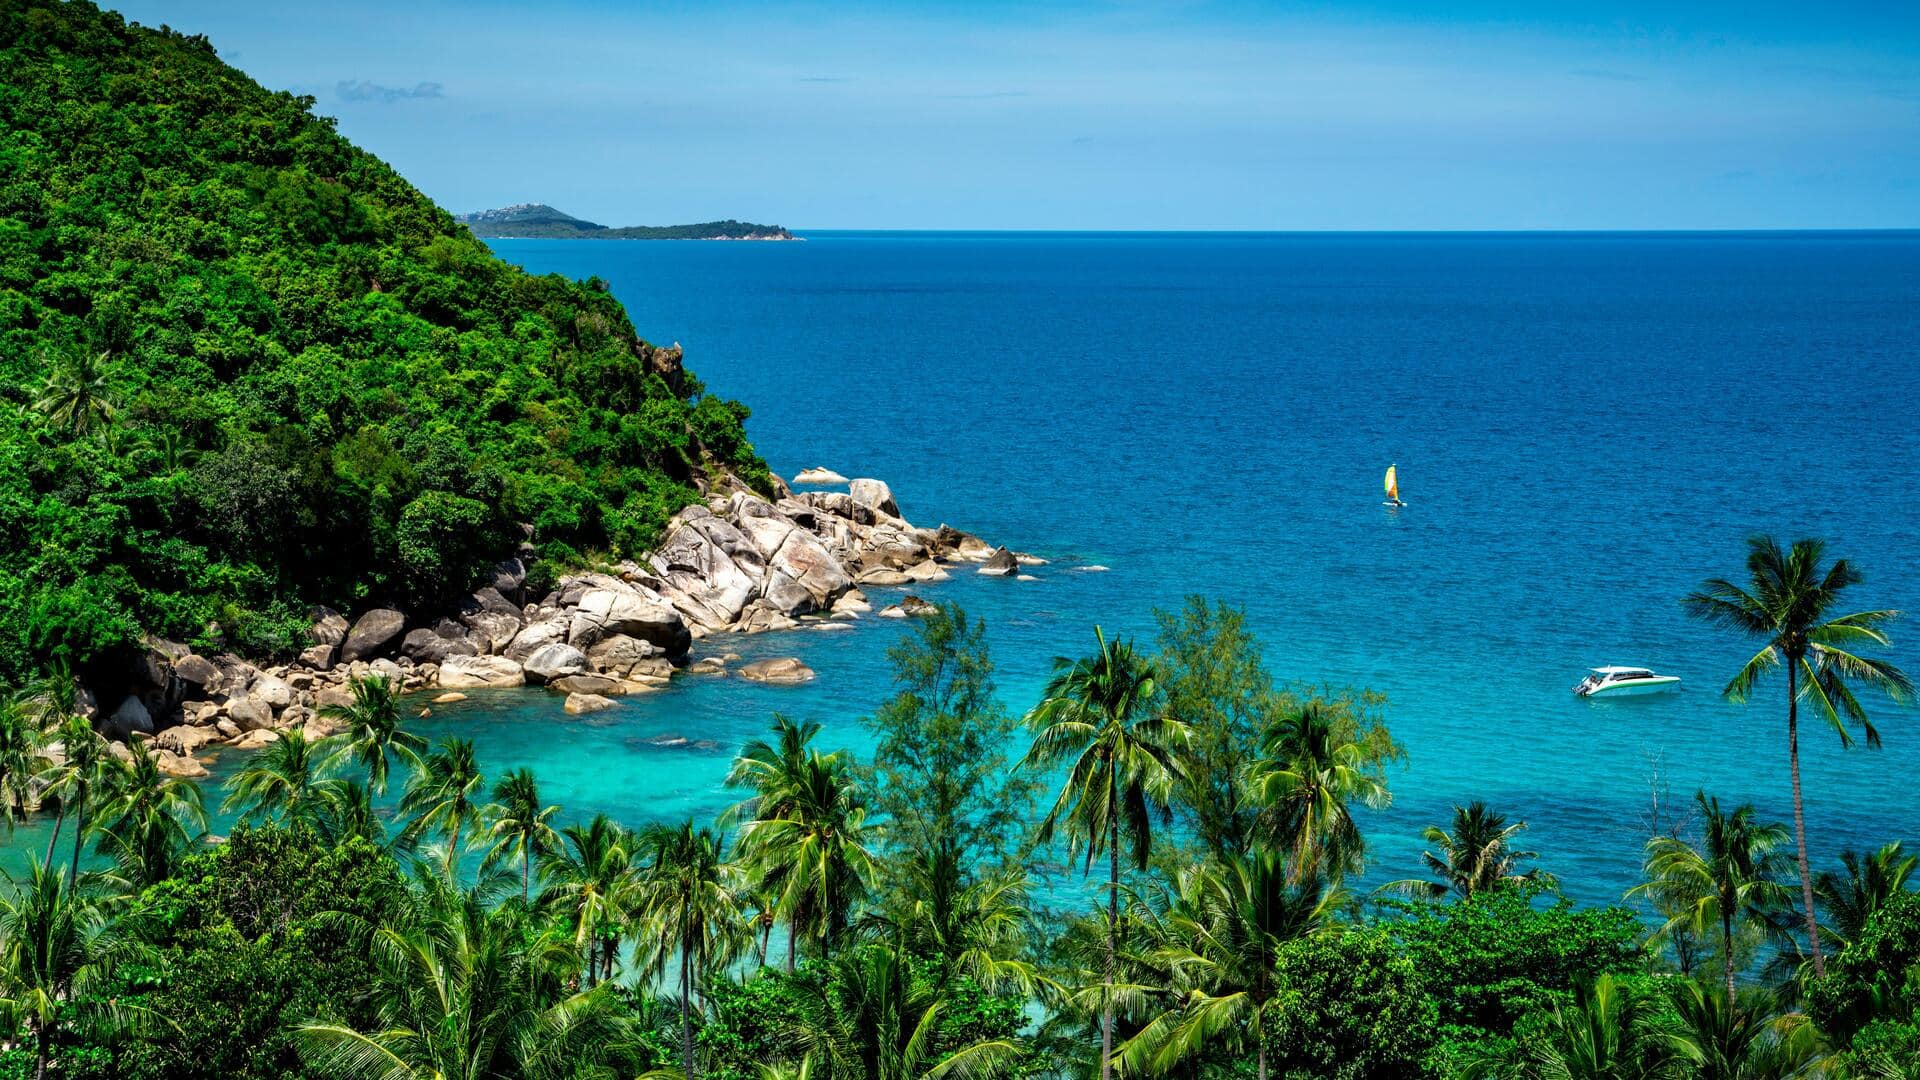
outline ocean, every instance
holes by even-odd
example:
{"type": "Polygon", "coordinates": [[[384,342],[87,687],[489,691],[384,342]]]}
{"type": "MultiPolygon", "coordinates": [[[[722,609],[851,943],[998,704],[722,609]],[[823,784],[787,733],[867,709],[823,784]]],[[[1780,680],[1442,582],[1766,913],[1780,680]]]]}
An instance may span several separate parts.
{"type": "MultiPolygon", "coordinates": [[[[1611,903],[1637,881],[1653,790],[1684,803],[1699,788],[1786,821],[1789,811],[1782,685],[1739,707],[1718,693],[1754,645],[1686,618],[1679,599],[1708,576],[1742,576],[1746,536],[1822,537],[1866,574],[1850,606],[1920,610],[1920,519],[1903,494],[1920,456],[1911,403],[1920,392],[1920,233],[1624,234],[1043,234],[812,232],[802,244],[496,240],[497,252],[532,271],[605,279],[649,340],[678,343],[710,391],[751,405],[750,435],[778,474],[816,465],[886,480],[915,524],[949,523],[1051,561],[1026,582],[961,574],[922,593],[956,601],[987,622],[1002,700],[1017,712],[1035,703],[1054,656],[1086,653],[1096,624],[1151,644],[1154,611],[1198,593],[1243,607],[1282,681],[1382,691],[1387,722],[1409,757],[1390,772],[1393,806],[1364,816],[1374,881],[1419,874],[1420,830],[1475,797],[1529,825],[1524,844],[1580,903],[1611,903]],[[1685,679],[1682,692],[1634,700],[1582,701],[1568,691],[1588,666],[1641,663],[1685,679]],[[1381,475],[1396,462],[1405,509],[1382,506],[1381,475]]],[[[736,796],[720,786],[732,751],[779,713],[821,721],[826,746],[870,747],[860,721],[892,693],[886,654],[904,625],[869,617],[850,633],[798,632],[702,643],[695,651],[800,656],[819,678],[794,688],[694,677],[591,718],[565,717],[558,698],[531,692],[479,694],[420,723],[426,733],[472,736],[490,770],[530,765],[572,818],[603,810],[629,823],[714,815],[736,796]]],[[[1909,780],[1920,761],[1920,713],[1870,699],[1886,747],[1846,751],[1817,720],[1803,729],[1809,838],[1817,862],[1920,832],[1909,780]]],[[[1920,615],[1896,625],[1888,658],[1920,672],[1920,615]]]]}

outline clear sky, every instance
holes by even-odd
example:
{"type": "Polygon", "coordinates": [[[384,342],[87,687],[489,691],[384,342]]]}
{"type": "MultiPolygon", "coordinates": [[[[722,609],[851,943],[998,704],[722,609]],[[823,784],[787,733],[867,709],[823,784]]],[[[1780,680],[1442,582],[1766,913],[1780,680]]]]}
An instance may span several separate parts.
{"type": "Polygon", "coordinates": [[[1716,3],[1663,2],[1185,3],[665,3],[562,0],[535,5],[435,0],[127,0],[117,6],[132,20],[209,35],[224,57],[267,86],[313,95],[346,135],[394,164],[440,204],[458,212],[536,200],[605,224],[660,224],[733,217],[805,228],[1402,227],[1591,228],[1920,227],[1920,0],[1716,3]]]}

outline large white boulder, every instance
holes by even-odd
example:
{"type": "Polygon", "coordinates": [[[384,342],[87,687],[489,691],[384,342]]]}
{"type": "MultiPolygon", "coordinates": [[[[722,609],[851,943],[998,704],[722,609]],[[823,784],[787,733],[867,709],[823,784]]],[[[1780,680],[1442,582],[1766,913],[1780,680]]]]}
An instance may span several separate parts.
{"type": "Polygon", "coordinates": [[[451,690],[499,687],[515,687],[524,685],[526,680],[520,663],[503,656],[484,656],[466,657],[456,656],[449,658],[440,665],[437,675],[438,686],[451,690]]]}

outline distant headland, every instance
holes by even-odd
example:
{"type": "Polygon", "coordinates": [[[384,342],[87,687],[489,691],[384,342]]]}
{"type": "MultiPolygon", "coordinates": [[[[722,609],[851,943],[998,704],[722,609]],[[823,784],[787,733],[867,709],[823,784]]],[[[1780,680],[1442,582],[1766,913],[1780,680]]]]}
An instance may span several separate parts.
{"type": "Polygon", "coordinates": [[[529,203],[502,208],[455,215],[457,220],[465,224],[478,236],[492,238],[635,239],[646,240],[738,240],[783,241],[796,239],[785,227],[728,220],[682,225],[609,227],[574,217],[545,204],[529,203]]]}

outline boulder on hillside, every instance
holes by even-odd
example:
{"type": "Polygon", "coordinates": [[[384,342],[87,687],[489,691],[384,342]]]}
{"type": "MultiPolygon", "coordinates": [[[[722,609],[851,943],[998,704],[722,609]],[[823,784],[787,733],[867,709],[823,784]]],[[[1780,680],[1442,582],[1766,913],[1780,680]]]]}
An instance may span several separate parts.
{"type": "Polygon", "coordinates": [[[490,586],[475,591],[471,596],[470,602],[465,605],[466,609],[474,612],[485,611],[508,615],[518,618],[522,616],[522,607],[509,600],[498,590],[490,586]]]}
{"type": "Polygon", "coordinates": [[[377,608],[364,613],[353,625],[340,649],[339,663],[348,663],[369,659],[386,654],[396,645],[405,626],[405,615],[398,610],[377,608]]]}
{"type": "Polygon", "coordinates": [[[562,642],[554,642],[538,648],[521,663],[528,682],[542,684],[564,676],[584,673],[588,664],[586,656],[580,649],[562,642]]]}
{"type": "Polygon", "coordinates": [[[439,666],[437,680],[439,687],[450,690],[522,686],[526,682],[521,664],[502,656],[488,656],[466,657],[450,657],[439,666]]]}
{"type": "Polygon", "coordinates": [[[227,702],[226,711],[229,718],[244,732],[271,728],[273,724],[273,710],[263,701],[249,694],[232,698],[227,702]]]}
{"type": "Polygon", "coordinates": [[[434,630],[416,629],[406,634],[400,647],[401,654],[419,663],[440,663],[452,656],[477,656],[481,650],[464,637],[447,637],[434,630]]]}
{"type": "Polygon", "coordinates": [[[190,653],[175,660],[172,666],[173,675],[188,687],[186,697],[200,699],[224,689],[223,672],[209,660],[199,655],[190,653]]]}
{"type": "Polygon", "coordinates": [[[254,680],[248,691],[249,695],[259,699],[271,709],[281,709],[291,704],[293,697],[292,687],[285,681],[277,677],[269,675],[264,675],[254,680]]]}
{"type": "Polygon", "coordinates": [[[493,573],[492,588],[503,595],[515,593],[524,585],[527,573],[525,564],[518,557],[511,557],[496,564],[493,573]]]}
{"type": "Polygon", "coordinates": [[[220,741],[221,736],[214,728],[182,725],[160,732],[153,740],[154,747],[185,756],[191,756],[206,745],[220,741]]]}
{"type": "Polygon", "coordinates": [[[660,655],[660,649],[650,642],[620,634],[614,634],[601,639],[587,650],[588,665],[593,671],[621,677],[625,677],[635,665],[660,655]]]}
{"type": "Polygon", "coordinates": [[[736,622],[741,612],[758,594],[766,571],[764,559],[750,541],[728,521],[697,505],[679,513],[651,562],[662,578],[661,595],[688,621],[709,631],[723,629],[736,622]]]}
{"type": "Polygon", "coordinates": [[[739,621],[733,629],[740,633],[755,634],[770,631],[791,629],[798,625],[797,621],[764,600],[756,600],[743,611],[739,621]]]}
{"type": "Polygon", "coordinates": [[[750,681],[781,685],[792,685],[806,682],[815,678],[815,672],[796,657],[780,657],[756,661],[745,665],[737,670],[740,678],[750,681]]]}
{"type": "Polygon", "coordinates": [[[309,630],[310,640],[316,644],[339,645],[345,641],[350,631],[350,625],[347,619],[338,612],[323,606],[317,606],[311,609],[312,624],[309,630]]]}
{"type": "Polygon", "coordinates": [[[316,644],[301,652],[298,659],[299,665],[317,671],[328,671],[332,669],[337,658],[338,646],[331,644],[316,644]]]}
{"type": "Polygon", "coordinates": [[[895,518],[902,516],[888,485],[883,481],[870,478],[859,478],[850,481],[848,494],[856,501],[895,518]]]}
{"type": "Polygon", "coordinates": [[[564,643],[567,639],[571,619],[563,614],[557,614],[526,624],[501,653],[508,658],[524,664],[525,659],[541,648],[557,642],[564,643]]]}
{"type": "Polygon", "coordinates": [[[1020,568],[1017,558],[1008,548],[1003,546],[996,549],[993,553],[978,569],[978,573],[985,575],[1000,576],[1008,576],[1016,574],[1020,568]]]}
{"type": "Polygon", "coordinates": [[[155,726],[150,712],[138,697],[129,694],[108,717],[102,732],[109,739],[123,742],[132,738],[136,733],[149,734],[153,733],[155,726]]]}
{"type": "Polygon", "coordinates": [[[585,648],[606,635],[622,635],[650,642],[670,656],[684,655],[691,646],[691,636],[681,615],[670,605],[656,596],[635,591],[619,592],[608,589],[595,589],[583,594],[572,616],[567,637],[568,644],[585,648]]]}
{"type": "Polygon", "coordinates": [[[523,619],[517,614],[510,614],[488,610],[483,610],[461,615],[461,622],[469,628],[468,640],[484,653],[500,653],[508,647],[523,627],[523,619]]]}

